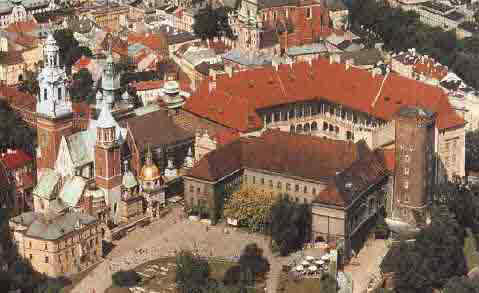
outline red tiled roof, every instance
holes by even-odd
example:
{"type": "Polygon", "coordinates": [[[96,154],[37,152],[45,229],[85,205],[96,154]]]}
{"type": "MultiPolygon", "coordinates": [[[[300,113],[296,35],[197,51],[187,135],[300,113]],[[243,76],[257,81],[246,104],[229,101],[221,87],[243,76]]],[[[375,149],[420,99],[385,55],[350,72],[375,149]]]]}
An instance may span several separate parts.
{"type": "Polygon", "coordinates": [[[381,75],[373,77],[370,72],[357,68],[351,67],[347,70],[344,64],[330,63],[327,59],[319,58],[312,61],[311,66],[307,63],[296,63],[292,65],[280,65],[277,71],[272,67],[251,69],[234,73],[232,79],[227,75],[218,75],[215,82],[216,88],[209,92],[209,80],[205,80],[184,106],[185,110],[241,132],[247,132],[263,128],[262,120],[256,111],[285,104],[315,100],[324,100],[342,105],[384,120],[392,120],[394,114],[403,106],[409,105],[422,107],[438,114],[437,125],[440,130],[464,125],[464,120],[456,114],[451,106],[445,93],[439,88],[414,80],[402,77],[394,73],[389,73],[386,77],[381,75]]]}
{"type": "Polygon", "coordinates": [[[164,34],[160,33],[148,34],[129,33],[128,36],[128,44],[140,43],[149,48],[152,50],[167,50],[168,48],[168,41],[164,34]]]}
{"type": "Polygon", "coordinates": [[[16,22],[9,25],[5,30],[9,32],[23,33],[30,32],[34,30],[38,27],[38,24],[33,20],[29,21],[21,22],[16,22]]]}
{"type": "Polygon", "coordinates": [[[73,66],[74,67],[77,69],[89,68],[88,67],[88,66],[91,62],[92,61],[91,58],[89,58],[83,55],[80,59],[77,60],[73,66]]]}
{"type": "Polygon", "coordinates": [[[131,86],[137,90],[138,91],[143,91],[148,90],[159,89],[163,87],[164,81],[162,80],[154,80],[150,81],[143,81],[131,83],[131,86]]]}
{"type": "Polygon", "coordinates": [[[215,181],[224,176],[244,167],[267,171],[314,180],[327,181],[339,171],[345,169],[361,156],[360,143],[354,144],[345,141],[331,140],[313,136],[292,134],[275,130],[268,130],[260,137],[238,139],[205,155],[190,172],[190,176],[211,181],[215,181]]]}
{"type": "Polygon", "coordinates": [[[240,133],[236,131],[232,130],[229,129],[229,130],[220,131],[216,133],[214,137],[215,137],[217,144],[221,146],[224,145],[228,144],[234,141],[235,140],[240,138],[240,133]]]}
{"type": "Polygon", "coordinates": [[[35,111],[36,103],[36,98],[30,94],[20,91],[15,87],[4,86],[0,86],[0,99],[3,99],[9,103],[11,107],[22,109],[30,111],[35,111]]]}
{"type": "Polygon", "coordinates": [[[33,158],[22,150],[20,149],[16,149],[18,150],[12,150],[11,152],[7,152],[0,155],[0,161],[4,164],[7,169],[11,170],[15,170],[19,168],[23,167],[27,164],[33,161],[33,158]]]}
{"type": "Polygon", "coordinates": [[[8,51],[6,52],[0,52],[0,64],[9,65],[14,65],[24,63],[24,59],[21,52],[19,51],[8,51]]]}

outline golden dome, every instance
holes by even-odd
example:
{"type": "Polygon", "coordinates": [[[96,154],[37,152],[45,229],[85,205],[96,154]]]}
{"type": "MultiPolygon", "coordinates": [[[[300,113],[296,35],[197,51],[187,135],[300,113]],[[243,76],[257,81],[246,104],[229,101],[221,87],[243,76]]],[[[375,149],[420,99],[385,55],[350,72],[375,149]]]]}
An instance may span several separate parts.
{"type": "Polygon", "coordinates": [[[158,179],[161,177],[160,172],[158,167],[153,164],[149,165],[147,165],[143,166],[141,170],[140,175],[141,180],[146,181],[153,181],[158,179]]]}
{"type": "Polygon", "coordinates": [[[147,151],[145,155],[145,164],[142,168],[140,174],[140,179],[143,181],[153,181],[161,178],[160,170],[159,169],[155,164],[152,159],[152,154],[150,146],[148,144],[147,149],[147,151]]]}

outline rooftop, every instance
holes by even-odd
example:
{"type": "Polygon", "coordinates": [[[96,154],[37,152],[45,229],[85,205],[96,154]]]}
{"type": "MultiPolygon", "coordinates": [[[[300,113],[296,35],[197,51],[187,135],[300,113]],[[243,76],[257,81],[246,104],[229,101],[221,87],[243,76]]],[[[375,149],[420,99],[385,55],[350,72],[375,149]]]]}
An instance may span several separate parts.
{"type": "Polygon", "coordinates": [[[441,88],[430,85],[392,73],[385,76],[379,75],[374,76],[368,71],[352,67],[346,68],[345,64],[331,63],[328,59],[319,58],[311,61],[311,64],[301,62],[290,65],[279,65],[277,70],[272,67],[265,67],[235,72],[231,78],[225,74],[216,76],[216,87],[210,91],[209,80],[203,81],[197,90],[186,102],[184,109],[199,116],[241,132],[248,132],[260,129],[264,126],[259,111],[281,105],[309,101],[324,101],[340,104],[352,109],[386,121],[392,120],[395,113],[403,106],[412,105],[421,107],[437,114],[437,125],[440,130],[464,125],[464,120],[457,115],[449,103],[448,98],[441,88]]]}

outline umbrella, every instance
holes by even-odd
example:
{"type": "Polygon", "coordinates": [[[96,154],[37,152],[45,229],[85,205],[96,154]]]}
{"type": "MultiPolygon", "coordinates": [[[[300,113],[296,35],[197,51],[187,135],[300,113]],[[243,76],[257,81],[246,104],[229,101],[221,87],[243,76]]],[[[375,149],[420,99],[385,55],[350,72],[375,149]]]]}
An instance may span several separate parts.
{"type": "Polygon", "coordinates": [[[311,256],[306,256],[306,260],[309,261],[313,261],[315,258],[311,256]]]}
{"type": "Polygon", "coordinates": [[[310,266],[309,269],[311,271],[316,271],[317,269],[317,267],[313,265],[314,266],[310,266]]]}
{"type": "Polygon", "coordinates": [[[320,258],[325,261],[329,260],[330,256],[327,254],[325,255],[324,255],[320,258]]]}
{"type": "Polygon", "coordinates": [[[319,260],[314,262],[319,265],[323,265],[325,262],[323,260],[319,260]]]}
{"type": "Polygon", "coordinates": [[[295,270],[298,271],[302,271],[303,270],[303,266],[301,265],[299,265],[295,267],[295,270]]]}
{"type": "Polygon", "coordinates": [[[304,261],[300,264],[307,266],[305,265],[309,265],[309,262],[305,260],[306,261],[304,261]]]}

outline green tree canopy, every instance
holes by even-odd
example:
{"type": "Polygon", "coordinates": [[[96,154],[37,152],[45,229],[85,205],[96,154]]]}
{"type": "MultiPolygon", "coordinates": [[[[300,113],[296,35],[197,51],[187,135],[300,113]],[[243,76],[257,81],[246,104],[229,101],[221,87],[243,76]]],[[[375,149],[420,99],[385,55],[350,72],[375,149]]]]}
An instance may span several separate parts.
{"type": "Polygon", "coordinates": [[[73,31],[69,29],[59,30],[55,31],[54,36],[56,40],[59,47],[60,55],[61,62],[66,66],[67,73],[71,72],[71,66],[82,56],[92,57],[92,53],[89,48],[80,46],[77,40],[74,38],[73,31]]]}
{"type": "Polygon", "coordinates": [[[202,39],[205,40],[223,36],[227,37],[231,39],[234,37],[232,30],[228,22],[228,14],[229,10],[225,7],[221,7],[214,9],[210,6],[208,6],[194,16],[194,22],[193,27],[194,33],[202,39]]]}
{"type": "Polygon", "coordinates": [[[73,101],[80,101],[91,100],[93,96],[92,91],[93,81],[91,73],[86,69],[81,69],[81,70],[73,74],[72,80],[72,84],[70,90],[70,94],[73,101]]]}
{"type": "Polygon", "coordinates": [[[428,226],[419,232],[414,243],[401,242],[399,249],[401,257],[396,259],[395,268],[395,284],[398,292],[419,292],[423,293],[431,292],[433,288],[442,288],[450,277],[464,275],[466,272],[466,264],[463,252],[464,236],[464,228],[460,226],[455,217],[446,206],[441,206],[433,209],[432,224],[428,226]]]}
{"type": "Polygon", "coordinates": [[[479,281],[477,280],[472,280],[464,276],[462,277],[454,277],[449,280],[444,287],[442,291],[442,293],[475,293],[479,292],[479,281]]]}
{"type": "Polygon", "coordinates": [[[295,202],[289,200],[288,196],[283,196],[272,205],[269,221],[272,239],[279,248],[280,254],[284,256],[293,251],[302,247],[303,243],[307,240],[310,235],[312,221],[310,209],[309,205],[295,202]]]}
{"type": "Polygon", "coordinates": [[[1,100],[0,103],[0,146],[3,147],[20,148],[30,153],[33,153],[36,142],[35,131],[28,127],[26,124],[17,113],[13,111],[5,101],[1,100]]]}
{"type": "Polygon", "coordinates": [[[141,279],[140,275],[135,271],[133,270],[130,270],[126,271],[121,271],[115,272],[112,276],[113,285],[117,287],[130,287],[136,285],[141,279]]]}
{"type": "Polygon", "coordinates": [[[202,288],[207,287],[209,282],[210,268],[207,260],[195,255],[191,251],[181,250],[176,256],[176,282],[179,289],[181,293],[192,293],[201,292],[202,288]]]}

